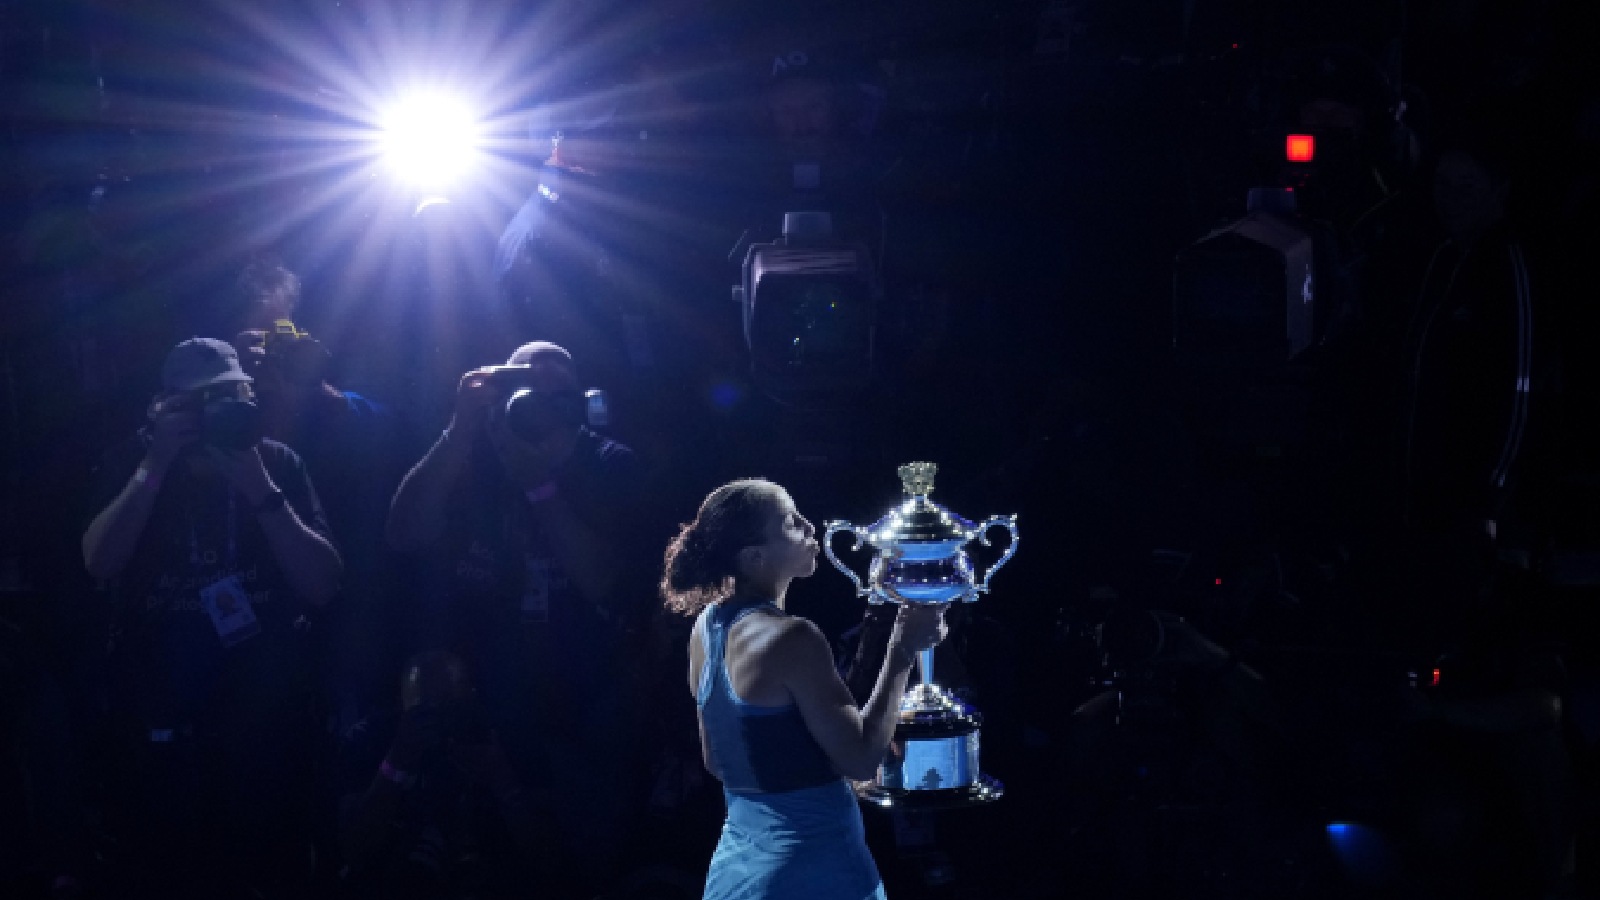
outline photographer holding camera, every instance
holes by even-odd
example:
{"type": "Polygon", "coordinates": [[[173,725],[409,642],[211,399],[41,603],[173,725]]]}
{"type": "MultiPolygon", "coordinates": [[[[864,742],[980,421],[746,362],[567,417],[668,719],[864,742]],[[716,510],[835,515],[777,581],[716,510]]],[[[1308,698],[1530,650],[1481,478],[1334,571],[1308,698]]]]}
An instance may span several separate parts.
{"type": "Polygon", "coordinates": [[[239,306],[244,310],[234,342],[243,369],[251,376],[265,436],[295,448],[317,480],[328,524],[343,553],[347,572],[339,601],[315,622],[320,675],[340,732],[387,700],[391,675],[403,662],[396,608],[405,602],[405,592],[382,535],[389,501],[407,465],[405,427],[393,407],[329,383],[334,356],[323,342],[297,327],[292,318],[299,312],[300,283],[297,275],[280,265],[257,262],[247,266],[238,281],[239,306]]]}
{"type": "Polygon", "coordinates": [[[651,594],[629,580],[629,561],[649,558],[632,546],[643,498],[633,451],[590,430],[585,423],[586,402],[571,355],[557,345],[535,341],[516,350],[505,365],[472,370],[461,377],[450,426],[402,482],[391,507],[386,534],[395,550],[425,552],[441,581],[429,593],[444,603],[422,627],[426,642],[446,638],[472,668],[492,723],[520,773],[559,772],[552,789],[573,871],[581,877],[604,871],[606,857],[617,845],[630,789],[627,766],[617,755],[628,752],[623,647],[651,594]]]}
{"type": "Polygon", "coordinates": [[[148,889],[187,888],[220,896],[222,884],[288,892],[307,867],[305,785],[312,727],[309,658],[301,614],[330,600],[338,590],[343,562],[329,539],[321,507],[301,460],[289,447],[260,437],[259,411],[252,402],[251,383],[231,345],[196,337],[176,345],[162,367],[162,389],[148,408],[149,423],[135,438],[109,453],[99,469],[98,510],[82,538],[83,558],[91,576],[111,583],[117,604],[113,650],[119,735],[130,766],[121,805],[123,837],[144,870],[127,875],[148,889]]]}

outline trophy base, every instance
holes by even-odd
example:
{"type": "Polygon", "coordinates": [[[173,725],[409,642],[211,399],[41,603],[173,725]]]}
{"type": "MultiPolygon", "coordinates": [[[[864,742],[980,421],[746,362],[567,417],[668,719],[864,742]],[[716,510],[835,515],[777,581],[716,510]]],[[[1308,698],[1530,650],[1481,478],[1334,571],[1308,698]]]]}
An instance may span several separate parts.
{"type": "Polygon", "coordinates": [[[969,808],[988,805],[1000,799],[1004,793],[1004,784],[990,776],[980,775],[976,782],[961,788],[924,790],[887,789],[873,782],[856,783],[855,792],[859,800],[880,809],[935,810],[969,808]]]}

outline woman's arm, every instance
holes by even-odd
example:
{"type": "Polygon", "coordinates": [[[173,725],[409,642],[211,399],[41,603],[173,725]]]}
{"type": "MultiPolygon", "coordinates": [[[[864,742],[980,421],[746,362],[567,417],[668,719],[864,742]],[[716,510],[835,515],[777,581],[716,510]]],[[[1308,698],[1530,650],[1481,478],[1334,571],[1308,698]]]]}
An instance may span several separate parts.
{"type": "Polygon", "coordinates": [[[841,775],[858,781],[872,778],[883,758],[896,725],[899,706],[917,651],[935,645],[944,636],[943,607],[903,606],[873,691],[866,704],[858,709],[850,692],[835,669],[829,642],[815,625],[803,619],[792,620],[770,650],[774,664],[811,733],[841,775]]]}

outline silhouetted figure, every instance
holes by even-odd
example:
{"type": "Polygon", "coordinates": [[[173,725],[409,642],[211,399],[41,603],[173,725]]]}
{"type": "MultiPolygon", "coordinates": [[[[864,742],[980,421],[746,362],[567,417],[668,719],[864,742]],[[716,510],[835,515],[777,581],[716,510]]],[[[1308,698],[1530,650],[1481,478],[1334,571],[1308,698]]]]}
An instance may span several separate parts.
{"type": "Polygon", "coordinates": [[[417,638],[424,648],[449,647],[465,660],[513,766],[525,778],[547,779],[565,862],[558,874],[578,885],[603,881],[620,850],[634,789],[635,717],[639,714],[627,681],[629,636],[643,613],[648,590],[631,576],[642,551],[634,542],[644,497],[634,454],[628,447],[588,430],[574,359],[555,344],[536,342],[521,347],[504,365],[474,370],[461,376],[451,424],[405,478],[394,498],[388,523],[388,539],[397,550],[422,554],[432,570],[417,638]]]}
{"type": "Polygon", "coordinates": [[[304,889],[313,858],[308,844],[310,767],[315,728],[310,647],[302,615],[336,595],[343,567],[300,457],[284,445],[259,436],[258,412],[250,401],[250,381],[231,346],[198,337],[181,343],[168,355],[146,429],[107,456],[99,472],[99,510],[82,538],[83,556],[91,576],[110,581],[117,606],[114,700],[118,744],[126,764],[112,814],[128,896],[291,896],[304,889]]]}

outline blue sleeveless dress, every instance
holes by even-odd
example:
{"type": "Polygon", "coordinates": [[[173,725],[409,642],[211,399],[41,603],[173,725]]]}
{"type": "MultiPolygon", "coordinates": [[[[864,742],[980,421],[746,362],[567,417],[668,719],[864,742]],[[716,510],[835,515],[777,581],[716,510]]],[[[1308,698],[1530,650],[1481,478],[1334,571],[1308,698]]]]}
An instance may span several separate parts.
{"type": "Polygon", "coordinates": [[[857,801],[847,782],[835,771],[793,704],[773,707],[746,703],[735,694],[725,666],[726,637],[734,624],[757,609],[777,609],[771,602],[723,602],[702,613],[705,657],[696,698],[713,774],[723,783],[728,813],[707,877],[704,900],[886,900],[881,879],[865,843],[864,828],[857,801]]]}

